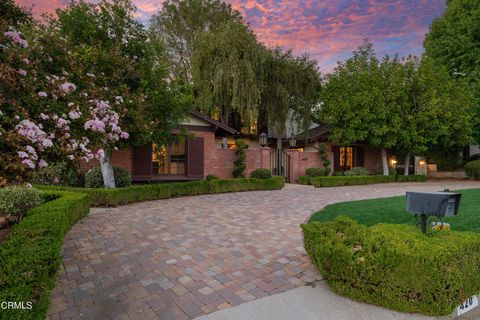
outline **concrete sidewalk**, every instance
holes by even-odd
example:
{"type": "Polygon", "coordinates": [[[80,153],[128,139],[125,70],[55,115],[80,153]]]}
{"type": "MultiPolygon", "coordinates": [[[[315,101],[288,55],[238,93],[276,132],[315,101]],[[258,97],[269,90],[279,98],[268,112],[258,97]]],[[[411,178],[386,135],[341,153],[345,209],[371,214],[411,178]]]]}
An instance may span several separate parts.
{"type": "Polygon", "coordinates": [[[409,314],[392,311],[384,308],[354,301],[336,294],[331,291],[325,281],[321,281],[313,288],[308,286],[296,288],[289,291],[266,297],[206,315],[195,318],[195,320],[299,320],[401,320],[417,320],[438,319],[440,318],[428,317],[416,314],[409,314]]]}

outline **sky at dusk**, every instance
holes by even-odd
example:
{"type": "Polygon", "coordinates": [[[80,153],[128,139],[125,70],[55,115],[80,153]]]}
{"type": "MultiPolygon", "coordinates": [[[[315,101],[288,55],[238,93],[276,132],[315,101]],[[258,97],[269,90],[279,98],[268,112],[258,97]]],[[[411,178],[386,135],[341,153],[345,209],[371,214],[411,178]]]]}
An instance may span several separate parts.
{"type": "MultiPolygon", "coordinates": [[[[294,50],[297,54],[306,52],[318,60],[321,71],[330,71],[338,61],[349,57],[354,49],[367,37],[373,42],[379,55],[398,53],[401,57],[409,54],[420,55],[423,51],[422,42],[432,20],[442,14],[445,9],[445,0],[227,0],[234,8],[242,13],[257,35],[259,40],[269,45],[280,45],[294,50]]],[[[70,0],[16,0],[20,5],[31,7],[36,15],[46,12],[52,12],[59,7],[65,7],[70,0]]],[[[146,24],[150,16],[161,10],[161,0],[132,0],[138,9],[137,18],[146,24]]]]}

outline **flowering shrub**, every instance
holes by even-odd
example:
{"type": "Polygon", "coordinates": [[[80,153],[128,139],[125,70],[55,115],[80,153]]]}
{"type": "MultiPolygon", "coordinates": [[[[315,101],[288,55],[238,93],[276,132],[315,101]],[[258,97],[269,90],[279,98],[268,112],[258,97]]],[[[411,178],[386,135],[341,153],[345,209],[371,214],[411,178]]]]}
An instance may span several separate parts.
{"type": "MultiPolygon", "coordinates": [[[[104,187],[104,183],[100,167],[94,167],[88,171],[85,175],[85,188],[100,188],[104,187]]],[[[129,170],[117,167],[113,167],[115,183],[116,187],[127,187],[131,185],[131,174],[129,170]]]]}
{"type": "Polygon", "coordinates": [[[33,177],[33,181],[36,183],[45,185],[68,186],[75,186],[77,183],[77,172],[69,165],[65,162],[58,162],[56,163],[51,163],[46,167],[40,170],[36,171],[33,177]]]}
{"type": "Polygon", "coordinates": [[[0,190],[0,215],[6,215],[12,222],[17,222],[26,214],[28,210],[42,203],[43,199],[40,191],[34,188],[27,186],[11,186],[1,189],[0,190]]]}

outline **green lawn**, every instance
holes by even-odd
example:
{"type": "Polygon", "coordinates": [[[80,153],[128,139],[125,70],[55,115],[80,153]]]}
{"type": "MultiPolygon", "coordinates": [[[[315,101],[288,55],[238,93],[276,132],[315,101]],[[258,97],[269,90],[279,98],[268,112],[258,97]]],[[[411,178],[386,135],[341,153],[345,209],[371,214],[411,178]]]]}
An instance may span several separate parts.
{"type": "MultiPolygon", "coordinates": [[[[347,216],[355,220],[359,223],[370,226],[380,223],[407,224],[414,225],[417,224],[414,216],[406,212],[405,207],[405,196],[376,199],[346,202],[330,205],[326,207],[312,216],[310,221],[323,221],[334,220],[336,216],[342,215],[347,216]]],[[[471,231],[480,233],[480,189],[471,189],[459,191],[462,195],[458,216],[443,219],[444,221],[450,223],[453,230],[464,231],[471,231]]]]}

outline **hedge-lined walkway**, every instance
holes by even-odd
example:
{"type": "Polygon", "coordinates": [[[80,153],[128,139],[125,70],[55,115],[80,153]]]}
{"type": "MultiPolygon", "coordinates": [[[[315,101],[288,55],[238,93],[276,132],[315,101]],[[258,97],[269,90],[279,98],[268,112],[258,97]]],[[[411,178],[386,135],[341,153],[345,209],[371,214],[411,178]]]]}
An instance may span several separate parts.
{"type": "Polygon", "coordinates": [[[72,228],[66,237],[63,248],[64,258],[57,285],[53,293],[49,311],[49,319],[192,319],[199,315],[298,287],[319,279],[320,275],[310,263],[304,251],[299,226],[314,212],[331,203],[404,194],[408,190],[436,191],[446,188],[454,189],[477,188],[480,184],[472,182],[448,182],[437,181],[421,183],[392,183],[377,185],[315,189],[311,186],[289,185],[278,191],[260,191],[179,198],[147,202],[115,208],[93,209],[90,215],[72,228]]]}

